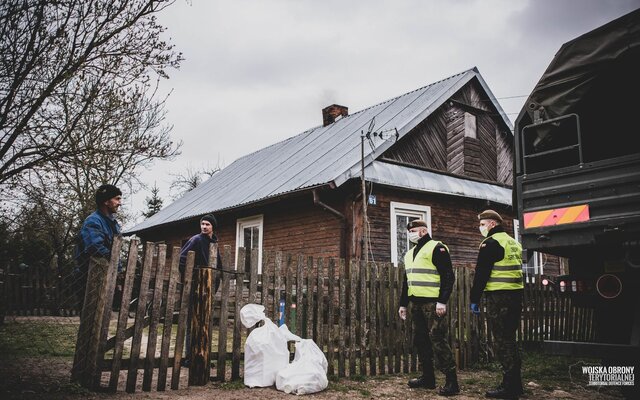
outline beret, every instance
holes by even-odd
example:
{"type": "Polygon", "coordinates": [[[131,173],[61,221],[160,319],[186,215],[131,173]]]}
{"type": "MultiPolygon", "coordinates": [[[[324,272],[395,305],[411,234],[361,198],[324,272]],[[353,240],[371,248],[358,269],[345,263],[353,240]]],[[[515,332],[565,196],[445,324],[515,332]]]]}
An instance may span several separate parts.
{"type": "Polygon", "coordinates": [[[414,220],[409,222],[407,225],[407,230],[418,227],[428,227],[427,223],[423,220],[421,220],[417,219],[419,220],[414,220]]]}
{"type": "Polygon", "coordinates": [[[500,223],[503,223],[503,220],[499,213],[493,210],[488,209],[482,212],[478,215],[478,219],[480,220],[485,219],[489,219],[494,220],[500,223]]]}

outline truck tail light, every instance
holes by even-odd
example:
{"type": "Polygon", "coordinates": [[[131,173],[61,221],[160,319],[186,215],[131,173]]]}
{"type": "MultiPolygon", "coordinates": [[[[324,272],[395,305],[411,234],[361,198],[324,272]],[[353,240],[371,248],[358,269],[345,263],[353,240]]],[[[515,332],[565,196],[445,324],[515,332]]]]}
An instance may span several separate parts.
{"type": "Polygon", "coordinates": [[[560,292],[563,293],[566,291],[566,281],[562,280],[561,282],[560,280],[560,292]]]}

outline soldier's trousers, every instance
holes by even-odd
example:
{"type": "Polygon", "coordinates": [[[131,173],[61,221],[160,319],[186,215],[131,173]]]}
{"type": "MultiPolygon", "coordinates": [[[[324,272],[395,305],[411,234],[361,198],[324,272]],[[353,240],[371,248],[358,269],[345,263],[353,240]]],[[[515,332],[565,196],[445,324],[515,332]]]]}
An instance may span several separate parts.
{"type": "Polygon", "coordinates": [[[456,370],[456,366],[451,349],[447,340],[448,326],[446,315],[442,317],[437,316],[435,311],[436,303],[416,304],[412,304],[412,312],[414,327],[414,343],[418,350],[419,360],[423,371],[427,368],[432,368],[434,357],[435,359],[435,367],[445,374],[456,370]]]}
{"type": "Polygon", "coordinates": [[[489,292],[485,292],[487,303],[487,319],[494,338],[494,353],[501,365],[504,376],[520,376],[521,358],[516,338],[516,333],[520,322],[522,306],[522,290],[511,290],[513,291],[489,292]]]}

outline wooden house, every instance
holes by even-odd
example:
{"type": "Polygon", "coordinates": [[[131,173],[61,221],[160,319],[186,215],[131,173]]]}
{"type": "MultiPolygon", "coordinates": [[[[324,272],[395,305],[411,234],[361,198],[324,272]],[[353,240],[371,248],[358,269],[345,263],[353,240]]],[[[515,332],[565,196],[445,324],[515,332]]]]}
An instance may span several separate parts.
{"type": "Polygon", "coordinates": [[[477,69],[473,68],[352,114],[343,106],[335,104],[323,109],[321,125],[240,158],[182,197],[130,230],[145,240],[166,242],[169,246],[180,245],[192,235],[199,232],[199,217],[214,212],[219,222],[216,232],[221,246],[257,248],[262,252],[271,249],[296,254],[353,259],[364,258],[363,249],[368,249],[368,261],[398,263],[409,246],[405,226],[410,219],[422,218],[428,222],[433,237],[446,243],[450,249],[454,266],[475,266],[478,246],[482,238],[478,230],[477,213],[483,209],[492,208],[504,215],[507,231],[513,232],[512,185],[513,136],[510,122],[477,69]]]}

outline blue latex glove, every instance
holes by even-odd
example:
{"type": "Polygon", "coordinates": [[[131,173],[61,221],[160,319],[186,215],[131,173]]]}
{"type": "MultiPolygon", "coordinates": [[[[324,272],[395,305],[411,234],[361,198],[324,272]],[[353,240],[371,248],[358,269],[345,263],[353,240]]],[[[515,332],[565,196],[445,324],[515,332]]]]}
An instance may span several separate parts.
{"type": "Polygon", "coordinates": [[[470,308],[473,314],[478,315],[480,315],[480,310],[479,305],[475,303],[471,303],[470,306],[470,308]]]}

